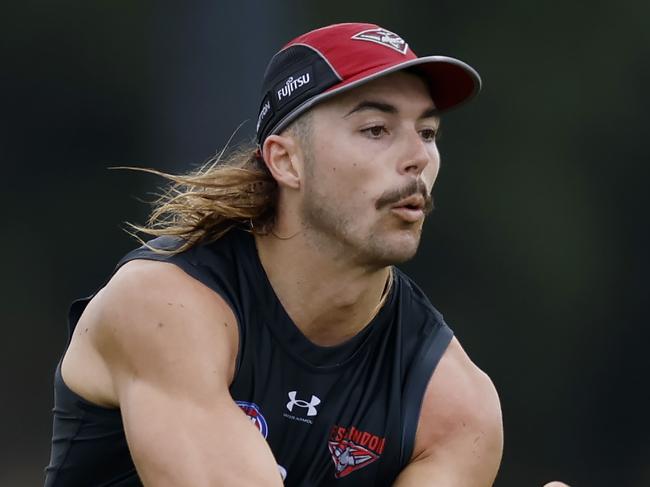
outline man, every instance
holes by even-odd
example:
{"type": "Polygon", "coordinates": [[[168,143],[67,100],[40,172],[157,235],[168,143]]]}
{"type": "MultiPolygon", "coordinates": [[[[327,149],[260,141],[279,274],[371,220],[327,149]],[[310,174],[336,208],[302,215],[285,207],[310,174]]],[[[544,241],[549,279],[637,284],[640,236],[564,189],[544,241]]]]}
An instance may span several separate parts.
{"type": "Polygon", "coordinates": [[[417,58],[402,38],[373,24],[338,24],[307,33],[288,44],[271,61],[265,74],[257,130],[257,146],[185,176],[167,176],[177,184],[155,211],[146,232],[160,237],[126,256],[105,286],[90,298],[74,302],[70,312],[71,341],[55,377],[55,411],[52,456],[45,485],[267,486],[490,486],[494,481],[502,453],[502,424],[498,396],[489,378],[472,363],[441,317],[414,283],[391,265],[409,260],[416,252],[440,162],[435,140],[440,112],[463,103],[479,92],[479,74],[461,61],[444,57],[417,58]]]}

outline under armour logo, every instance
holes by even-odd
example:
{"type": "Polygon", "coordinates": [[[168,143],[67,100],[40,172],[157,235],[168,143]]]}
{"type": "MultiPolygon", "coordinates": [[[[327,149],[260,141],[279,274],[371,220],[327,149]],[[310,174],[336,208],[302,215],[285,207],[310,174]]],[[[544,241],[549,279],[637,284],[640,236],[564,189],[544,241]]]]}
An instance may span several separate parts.
{"type": "Polygon", "coordinates": [[[312,394],[310,402],[302,400],[296,399],[297,391],[291,391],[287,393],[290,400],[286,406],[289,411],[293,413],[293,407],[296,406],[304,408],[308,408],[307,416],[313,416],[317,415],[317,411],[316,406],[322,402],[317,396],[313,395],[312,394]]]}

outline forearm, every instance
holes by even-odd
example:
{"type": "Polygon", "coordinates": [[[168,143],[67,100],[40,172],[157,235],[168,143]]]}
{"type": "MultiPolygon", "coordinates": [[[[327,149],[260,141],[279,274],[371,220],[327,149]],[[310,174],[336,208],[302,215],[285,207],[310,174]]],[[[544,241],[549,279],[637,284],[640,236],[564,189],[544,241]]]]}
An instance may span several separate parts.
{"type": "Polygon", "coordinates": [[[281,486],[282,482],[272,453],[257,429],[251,424],[232,401],[220,401],[211,408],[204,408],[192,403],[180,403],[176,400],[173,408],[169,407],[169,401],[162,396],[155,398],[155,394],[149,393],[151,400],[137,405],[131,405],[125,410],[124,419],[127,438],[138,473],[145,486],[178,487],[196,487],[220,485],[237,486],[281,486]]]}

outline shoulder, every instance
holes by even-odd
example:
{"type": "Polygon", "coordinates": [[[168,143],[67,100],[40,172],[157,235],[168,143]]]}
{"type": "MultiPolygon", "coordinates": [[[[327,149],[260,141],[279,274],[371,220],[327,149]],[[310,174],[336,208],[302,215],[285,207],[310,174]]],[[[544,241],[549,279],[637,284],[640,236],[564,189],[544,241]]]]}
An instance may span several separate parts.
{"type": "Polygon", "coordinates": [[[461,346],[458,340],[454,338],[441,359],[430,380],[424,395],[416,436],[416,442],[412,462],[445,458],[448,465],[457,464],[459,469],[472,478],[491,479],[484,484],[467,478],[466,485],[490,485],[496,475],[502,454],[503,442],[502,416],[499,398],[495,387],[490,378],[472,362],[461,346]]]}
{"type": "Polygon", "coordinates": [[[211,312],[229,313],[229,308],[219,295],[176,265],[171,263],[140,259],[129,261],[118,269],[103,289],[94,297],[89,306],[94,306],[101,315],[102,320],[114,321],[133,324],[132,331],[138,332],[142,321],[150,321],[155,317],[165,317],[169,319],[184,318],[189,324],[193,323],[188,318],[211,312]]]}
{"type": "Polygon", "coordinates": [[[231,309],[219,295],[175,265],[170,263],[145,260],[133,260],[123,265],[113,276],[105,287],[91,300],[82,317],[90,328],[94,346],[114,374],[165,374],[174,369],[181,371],[186,367],[199,366],[208,366],[211,360],[218,360],[232,375],[237,348],[237,325],[231,309]]]}
{"type": "Polygon", "coordinates": [[[501,414],[499,398],[495,387],[489,376],[472,362],[455,337],[441,359],[429,382],[423,400],[419,433],[426,434],[430,444],[438,443],[456,434],[461,433],[468,427],[479,426],[488,433],[499,432],[501,427],[501,414]]]}

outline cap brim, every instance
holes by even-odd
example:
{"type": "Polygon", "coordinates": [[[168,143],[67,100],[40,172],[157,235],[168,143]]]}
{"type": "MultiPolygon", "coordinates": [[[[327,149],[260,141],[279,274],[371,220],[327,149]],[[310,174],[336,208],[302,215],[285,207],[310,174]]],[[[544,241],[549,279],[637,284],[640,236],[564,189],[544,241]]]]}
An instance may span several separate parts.
{"type": "Polygon", "coordinates": [[[302,113],[320,102],[339,94],[391,73],[406,69],[412,69],[420,74],[427,80],[435,106],[441,112],[460,106],[473,98],[480,92],[482,81],[477,71],[467,64],[457,59],[444,56],[430,56],[414,59],[393,65],[383,69],[375,68],[360,73],[340,83],[336,84],[324,92],[309,99],[286,115],[275,127],[271,134],[277,134],[283,130],[302,113]]]}

